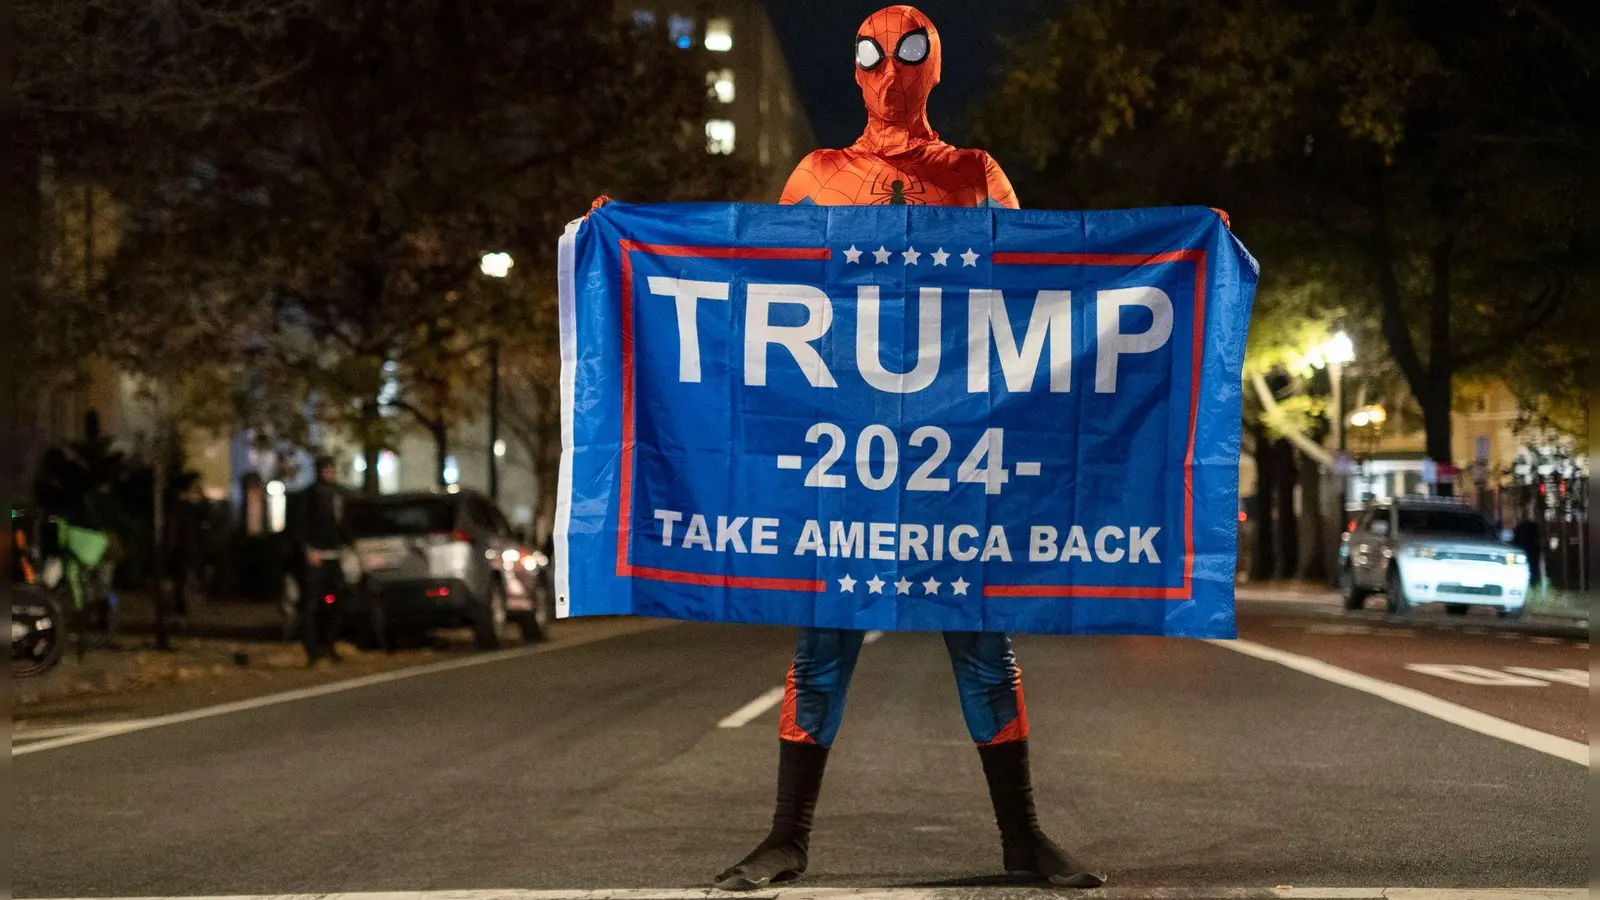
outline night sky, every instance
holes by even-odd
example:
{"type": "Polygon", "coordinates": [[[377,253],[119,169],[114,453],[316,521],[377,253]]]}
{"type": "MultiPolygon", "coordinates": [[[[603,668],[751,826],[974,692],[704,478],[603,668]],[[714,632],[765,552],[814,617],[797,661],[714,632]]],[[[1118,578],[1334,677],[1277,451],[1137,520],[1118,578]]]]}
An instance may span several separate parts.
{"type": "MultiPolygon", "coordinates": [[[[866,16],[888,4],[880,0],[834,0],[802,3],[766,0],[772,22],[789,61],[796,89],[809,114],[820,147],[842,147],[854,141],[865,125],[865,113],[853,71],[853,37],[866,16]]],[[[966,119],[975,102],[980,101],[1005,65],[996,34],[1025,35],[1030,24],[1039,20],[1041,0],[922,0],[915,5],[931,19],[940,32],[944,53],[942,76],[930,99],[930,121],[943,138],[957,143],[965,137],[966,119]]]]}

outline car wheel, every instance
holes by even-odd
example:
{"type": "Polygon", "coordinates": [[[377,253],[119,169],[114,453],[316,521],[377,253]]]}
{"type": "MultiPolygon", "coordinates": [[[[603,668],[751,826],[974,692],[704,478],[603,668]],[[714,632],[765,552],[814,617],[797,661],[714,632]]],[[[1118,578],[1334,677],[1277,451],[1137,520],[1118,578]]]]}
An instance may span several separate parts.
{"type": "Polygon", "coordinates": [[[1394,615],[1404,615],[1410,612],[1411,605],[1406,595],[1397,565],[1389,569],[1386,585],[1385,597],[1388,612],[1394,615]]]}
{"type": "Polygon", "coordinates": [[[1344,576],[1346,589],[1344,599],[1344,609],[1353,611],[1362,609],[1370,592],[1360,587],[1356,579],[1356,574],[1352,568],[1346,567],[1344,576]]]}
{"type": "Polygon", "coordinates": [[[1445,608],[1448,615],[1455,616],[1463,616],[1467,614],[1469,610],[1469,604],[1447,604],[1445,608]]]}
{"type": "Polygon", "coordinates": [[[510,637],[511,621],[508,611],[504,587],[497,581],[491,581],[485,603],[480,608],[474,622],[474,643],[477,648],[483,650],[492,650],[500,648],[510,637]]]}
{"type": "Polygon", "coordinates": [[[1497,609],[1497,617],[1504,619],[1521,619],[1525,609],[1524,605],[1512,608],[1501,607],[1497,609]]]}
{"type": "Polygon", "coordinates": [[[549,636],[549,628],[555,617],[553,595],[540,580],[534,590],[534,609],[522,616],[518,622],[523,640],[530,643],[547,640],[549,636]]]}

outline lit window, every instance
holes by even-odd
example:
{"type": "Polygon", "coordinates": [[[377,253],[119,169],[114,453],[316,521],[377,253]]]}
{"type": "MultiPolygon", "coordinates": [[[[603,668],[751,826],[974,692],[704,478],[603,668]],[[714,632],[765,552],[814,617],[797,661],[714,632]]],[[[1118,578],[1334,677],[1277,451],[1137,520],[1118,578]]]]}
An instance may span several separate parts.
{"type": "Polygon", "coordinates": [[[731,50],[733,45],[733,40],[731,32],[731,24],[727,18],[710,19],[707,23],[704,45],[707,50],[718,52],[725,52],[731,50]]]}
{"type": "Polygon", "coordinates": [[[675,46],[681,49],[688,49],[692,47],[695,24],[692,17],[677,15],[671,15],[668,21],[668,29],[669,37],[675,46]]]}
{"type": "Polygon", "coordinates": [[[633,11],[633,21],[636,26],[642,29],[646,29],[653,28],[657,23],[656,15],[653,11],[645,9],[641,9],[633,11]]]}
{"type": "Polygon", "coordinates": [[[731,120],[713,119],[706,122],[707,152],[711,154],[730,155],[735,151],[735,125],[731,120]]]}
{"type": "Polygon", "coordinates": [[[714,99],[722,103],[732,103],[735,98],[735,88],[734,73],[731,68],[708,71],[706,78],[709,98],[714,99]]]}

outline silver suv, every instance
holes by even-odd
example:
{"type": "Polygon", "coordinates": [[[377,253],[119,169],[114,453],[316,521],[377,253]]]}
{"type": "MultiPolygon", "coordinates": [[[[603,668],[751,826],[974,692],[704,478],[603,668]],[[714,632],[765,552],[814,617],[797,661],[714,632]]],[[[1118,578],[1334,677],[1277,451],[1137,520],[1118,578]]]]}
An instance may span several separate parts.
{"type": "Polygon", "coordinates": [[[1383,592],[1389,613],[1401,614],[1421,604],[1444,603],[1449,614],[1464,615],[1471,605],[1492,606],[1502,618],[1522,615],[1530,582],[1526,556],[1519,550],[1502,542],[1488,521],[1472,507],[1447,498],[1402,498],[1371,503],[1363,512],[1354,529],[1345,537],[1344,556],[1345,607],[1359,610],[1370,593],[1383,592]]]}
{"type": "Polygon", "coordinates": [[[493,503],[476,492],[416,493],[352,499],[348,516],[366,597],[389,630],[424,630],[437,627],[471,626],[478,647],[490,650],[515,637],[530,641],[543,639],[554,614],[548,560],[545,554],[526,546],[493,503]]]}

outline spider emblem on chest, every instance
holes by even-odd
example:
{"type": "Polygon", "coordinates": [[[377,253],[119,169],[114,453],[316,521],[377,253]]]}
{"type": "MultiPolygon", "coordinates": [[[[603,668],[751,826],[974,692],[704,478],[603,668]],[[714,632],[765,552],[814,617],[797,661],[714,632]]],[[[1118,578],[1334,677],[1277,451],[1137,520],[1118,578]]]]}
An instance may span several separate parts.
{"type": "Polygon", "coordinates": [[[903,174],[891,169],[886,169],[879,172],[870,187],[871,205],[927,205],[925,194],[927,189],[924,182],[912,176],[903,174]]]}

